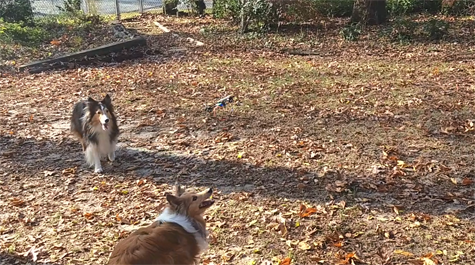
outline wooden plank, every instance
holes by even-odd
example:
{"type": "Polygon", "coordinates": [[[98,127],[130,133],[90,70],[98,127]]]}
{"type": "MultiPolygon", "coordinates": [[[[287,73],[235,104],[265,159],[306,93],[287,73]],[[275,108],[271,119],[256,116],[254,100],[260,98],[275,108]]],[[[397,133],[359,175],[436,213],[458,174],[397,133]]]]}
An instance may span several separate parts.
{"type": "Polygon", "coordinates": [[[39,67],[43,67],[46,65],[55,63],[60,62],[68,62],[73,59],[75,59],[93,56],[104,55],[114,52],[119,52],[124,49],[128,49],[134,47],[142,46],[146,46],[146,39],[141,36],[139,36],[132,39],[122,42],[113,43],[90,49],[58,57],[57,58],[47,59],[30,63],[19,67],[19,71],[23,71],[27,69],[39,67]]]}
{"type": "MultiPolygon", "coordinates": [[[[181,40],[182,38],[178,34],[174,33],[163,25],[158,22],[155,21],[154,24],[158,27],[163,31],[166,33],[170,33],[171,32],[173,36],[181,40]]],[[[204,44],[203,42],[196,40],[190,37],[187,37],[186,40],[191,43],[195,43],[196,46],[203,46],[204,44]]]]}

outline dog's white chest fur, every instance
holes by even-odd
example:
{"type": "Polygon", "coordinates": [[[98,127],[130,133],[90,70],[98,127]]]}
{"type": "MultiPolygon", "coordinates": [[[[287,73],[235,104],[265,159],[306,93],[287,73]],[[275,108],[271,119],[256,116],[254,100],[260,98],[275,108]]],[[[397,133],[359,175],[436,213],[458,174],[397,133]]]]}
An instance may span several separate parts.
{"type": "Polygon", "coordinates": [[[93,127],[92,131],[96,140],[95,143],[90,143],[87,147],[85,151],[85,155],[87,163],[91,166],[94,165],[95,167],[95,172],[102,172],[102,167],[100,161],[101,157],[109,156],[109,160],[113,161],[115,157],[114,151],[115,153],[116,141],[111,141],[109,131],[103,130],[101,125],[93,127]]]}
{"type": "Polygon", "coordinates": [[[99,127],[96,132],[97,142],[97,151],[101,156],[105,156],[109,154],[110,152],[114,151],[108,131],[104,131],[101,127],[99,127]]]}
{"type": "Polygon", "coordinates": [[[206,239],[201,234],[192,224],[189,219],[185,216],[172,213],[170,211],[167,207],[157,218],[156,221],[159,222],[171,222],[175,223],[179,225],[185,230],[189,233],[193,234],[194,235],[197,242],[199,249],[200,254],[208,248],[208,243],[206,239]]]}

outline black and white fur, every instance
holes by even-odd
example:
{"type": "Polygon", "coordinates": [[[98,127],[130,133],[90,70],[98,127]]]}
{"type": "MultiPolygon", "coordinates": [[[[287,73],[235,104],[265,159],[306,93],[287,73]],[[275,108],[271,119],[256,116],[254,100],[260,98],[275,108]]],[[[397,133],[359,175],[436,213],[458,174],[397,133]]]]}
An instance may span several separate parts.
{"type": "Polygon", "coordinates": [[[101,158],[107,156],[110,161],[114,161],[117,141],[119,134],[118,126],[110,96],[106,95],[102,101],[96,101],[90,97],[87,100],[76,103],[74,107],[71,119],[71,131],[80,141],[84,152],[86,161],[89,166],[94,166],[96,173],[102,173],[101,158]]]}

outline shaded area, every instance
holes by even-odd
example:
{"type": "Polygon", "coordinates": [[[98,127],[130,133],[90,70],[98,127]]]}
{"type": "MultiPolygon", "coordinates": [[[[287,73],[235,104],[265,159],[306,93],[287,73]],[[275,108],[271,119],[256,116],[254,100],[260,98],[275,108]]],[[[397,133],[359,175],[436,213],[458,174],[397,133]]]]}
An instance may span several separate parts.
{"type": "MultiPolygon", "coordinates": [[[[31,260],[32,254],[31,254],[20,256],[17,255],[4,253],[2,253],[4,252],[0,253],[0,264],[3,265],[23,264],[31,264],[32,261],[31,260]]],[[[42,264],[55,265],[59,265],[56,263],[49,263],[51,262],[43,263],[40,262],[35,264],[42,264]]]]}
{"type": "MultiPolygon", "coordinates": [[[[449,171],[453,178],[474,178],[472,169],[452,171],[456,161],[445,160],[434,161],[454,145],[470,146],[474,137],[462,136],[451,136],[434,130],[426,136],[437,141],[440,151],[435,149],[421,157],[418,153],[428,147],[417,146],[417,142],[399,145],[395,147],[380,147],[388,137],[398,137],[399,132],[389,129],[420,119],[419,115],[383,116],[364,115],[349,112],[326,114],[324,109],[315,109],[315,119],[325,121],[312,125],[298,133],[301,141],[295,145],[286,145],[278,139],[289,132],[286,130],[309,121],[304,117],[279,118],[285,127],[279,127],[280,133],[275,132],[275,126],[270,116],[252,117],[241,114],[229,116],[214,129],[216,133],[206,131],[193,123],[184,123],[181,128],[194,128],[184,134],[189,135],[166,145],[155,140],[167,133],[165,128],[173,128],[172,124],[161,123],[156,125],[121,124],[122,131],[116,161],[112,164],[103,161],[107,176],[124,176],[138,179],[149,178],[155,182],[173,185],[176,181],[190,186],[213,186],[227,192],[241,191],[256,192],[263,196],[313,201],[319,203],[331,200],[367,200],[371,206],[383,209],[389,205],[400,205],[407,210],[421,210],[432,215],[456,213],[462,217],[471,218],[471,205],[452,203],[456,200],[469,201],[474,191],[469,187],[445,186],[442,193],[434,194],[431,190],[438,189],[441,181],[449,181],[444,172],[449,171]],[[345,163],[349,158],[362,165],[372,161],[376,162],[372,167],[356,170],[345,167],[329,169],[314,167],[292,169],[295,165],[284,167],[268,158],[283,155],[285,160],[301,159],[305,162],[340,159],[332,156],[340,148],[327,143],[323,131],[330,134],[342,134],[340,140],[347,149],[345,158],[339,163],[345,163]],[[222,145],[230,147],[244,144],[258,152],[244,155],[254,160],[230,160],[213,158],[214,145],[199,145],[200,139],[209,138],[220,139],[222,145]],[[240,131],[239,127],[250,122],[259,125],[259,129],[240,131]],[[256,136],[268,139],[257,145],[249,145],[256,136]],[[220,133],[221,130],[238,133],[232,136],[220,133]],[[403,167],[397,160],[409,164],[403,167]],[[277,145],[267,149],[265,145],[277,145]],[[313,147],[305,148],[310,142],[313,147]]],[[[1,160],[6,174],[7,170],[19,169],[33,175],[41,175],[51,171],[57,174],[72,167],[77,167],[77,172],[85,176],[92,174],[92,169],[85,167],[80,145],[69,137],[53,142],[46,139],[38,141],[33,138],[1,137],[0,145],[2,149],[1,160]]],[[[66,121],[60,121],[55,126],[61,135],[68,135],[66,121]]],[[[469,149],[458,149],[459,159],[473,161],[467,157],[472,153],[469,149]]],[[[195,111],[196,117],[189,117],[190,122],[206,114],[195,111]]]]}

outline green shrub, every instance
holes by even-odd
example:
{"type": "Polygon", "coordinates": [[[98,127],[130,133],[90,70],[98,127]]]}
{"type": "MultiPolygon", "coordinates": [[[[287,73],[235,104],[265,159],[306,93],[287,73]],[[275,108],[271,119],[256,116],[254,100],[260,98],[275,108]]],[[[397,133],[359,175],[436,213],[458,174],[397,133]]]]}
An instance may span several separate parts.
{"type": "Polygon", "coordinates": [[[423,24],[423,35],[430,40],[440,40],[448,34],[449,25],[448,22],[441,20],[435,19],[431,19],[423,24]]]}
{"type": "Polygon", "coordinates": [[[36,45],[42,42],[48,34],[47,30],[41,27],[36,27],[25,25],[24,22],[14,23],[5,22],[2,20],[0,20],[0,40],[11,43],[18,43],[24,45],[36,45]]]}
{"type": "Polygon", "coordinates": [[[388,37],[392,41],[403,43],[414,41],[437,41],[442,39],[448,35],[449,23],[443,20],[431,19],[427,21],[421,22],[416,22],[410,19],[396,19],[392,24],[384,28],[381,33],[384,37],[388,37]]]}
{"type": "Polygon", "coordinates": [[[417,23],[409,19],[397,19],[389,26],[382,29],[382,35],[388,38],[394,42],[405,43],[410,41],[417,37],[417,23]]]}
{"type": "Polygon", "coordinates": [[[214,0],[213,3],[213,16],[216,18],[229,18],[235,21],[237,21],[238,20],[240,15],[241,5],[239,0],[214,0]]]}
{"type": "Polygon", "coordinates": [[[81,0],[64,0],[63,2],[63,6],[65,7],[57,6],[56,6],[59,10],[66,13],[73,14],[73,15],[79,12],[81,12],[81,0]]]}
{"type": "Polygon", "coordinates": [[[345,26],[341,31],[340,29],[340,34],[345,40],[350,41],[354,41],[358,40],[360,35],[362,31],[362,25],[359,23],[355,23],[345,26]]]}
{"type": "Polygon", "coordinates": [[[442,0],[414,0],[415,4],[413,9],[411,13],[419,13],[424,12],[431,13],[433,14],[441,12],[442,0]]]}
{"type": "Polygon", "coordinates": [[[231,19],[235,22],[241,22],[241,31],[245,32],[249,29],[259,31],[268,29],[279,21],[281,6],[275,4],[279,1],[267,0],[247,0],[243,1],[237,0],[215,0],[213,3],[213,14],[215,18],[226,18],[231,19]]]}
{"type": "Polygon", "coordinates": [[[0,17],[3,21],[12,23],[19,22],[30,23],[33,19],[33,12],[30,0],[2,0],[0,3],[0,17]]]}
{"type": "Polygon", "coordinates": [[[35,21],[36,26],[42,28],[59,36],[65,34],[72,29],[76,32],[88,32],[98,25],[104,22],[101,16],[95,15],[90,15],[80,12],[73,15],[67,13],[54,16],[48,16],[37,19],[35,21]]]}
{"type": "Polygon", "coordinates": [[[20,44],[26,46],[36,46],[42,43],[47,43],[53,39],[69,33],[73,28],[75,32],[89,32],[96,26],[102,22],[102,20],[99,16],[91,15],[87,15],[81,12],[82,13],[77,13],[77,16],[73,16],[65,14],[56,16],[48,16],[35,19],[33,23],[28,24],[23,22],[13,23],[6,22],[0,19],[0,42],[20,44]]]}
{"type": "Polygon", "coordinates": [[[321,15],[329,17],[347,17],[351,16],[355,0],[310,0],[314,3],[316,11],[321,15]]]}
{"type": "Polygon", "coordinates": [[[259,31],[264,31],[268,30],[272,26],[277,24],[279,20],[279,12],[278,8],[273,1],[265,0],[247,0],[242,7],[242,11],[244,15],[244,22],[241,26],[241,31],[247,31],[248,28],[259,31]]]}
{"type": "MultiPolygon", "coordinates": [[[[349,17],[352,13],[355,0],[294,0],[290,1],[274,0],[214,0],[213,5],[213,14],[215,18],[224,18],[231,19],[236,22],[240,20],[241,10],[244,5],[246,9],[245,12],[255,20],[260,20],[259,23],[266,24],[264,21],[276,21],[295,22],[310,21],[319,16],[334,17],[349,17]]],[[[419,13],[430,13],[435,14],[441,12],[448,15],[474,15],[475,11],[475,1],[471,0],[386,0],[389,14],[393,16],[398,16],[419,13]]]]}
{"type": "Polygon", "coordinates": [[[475,1],[469,0],[445,0],[443,1],[442,2],[442,13],[448,15],[462,16],[473,15],[475,14],[475,1]]]}
{"type": "Polygon", "coordinates": [[[387,0],[387,5],[388,13],[394,16],[401,15],[409,13],[413,11],[416,5],[416,0],[387,0]]]}
{"type": "Polygon", "coordinates": [[[276,7],[279,13],[279,19],[282,21],[294,23],[311,21],[315,19],[319,15],[313,0],[294,0],[292,1],[275,1],[276,7]]]}
{"type": "Polygon", "coordinates": [[[441,11],[442,5],[442,0],[387,0],[387,6],[389,14],[393,16],[397,16],[405,14],[423,13],[424,12],[433,13],[437,13],[441,11]]]}
{"type": "Polygon", "coordinates": [[[243,6],[246,8],[246,12],[250,14],[270,16],[271,17],[261,18],[263,20],[276,20],[276,14],[280,20],[282,18],[288,22],[309,21],[320,15],[334,17],[347,17],[351,16],[353,5],[355,0],[294,0],[290,1],[272,0],[247,0],[243,1],[239,0],[213,0],[213,14],[215,18],[230,18],[236,21],[240,20],[241,10],[243,6]],[[266,10],[265,13],[261,11],[266,10]]]}

